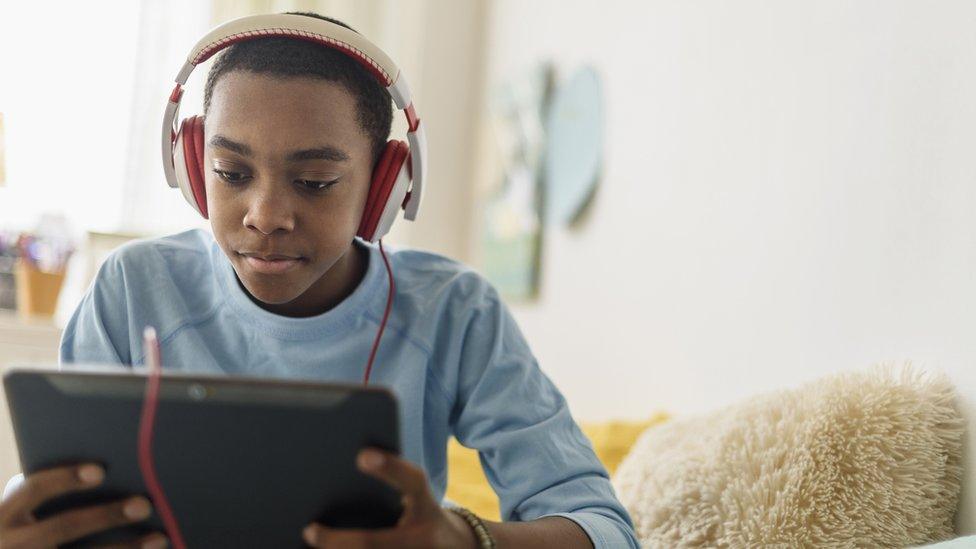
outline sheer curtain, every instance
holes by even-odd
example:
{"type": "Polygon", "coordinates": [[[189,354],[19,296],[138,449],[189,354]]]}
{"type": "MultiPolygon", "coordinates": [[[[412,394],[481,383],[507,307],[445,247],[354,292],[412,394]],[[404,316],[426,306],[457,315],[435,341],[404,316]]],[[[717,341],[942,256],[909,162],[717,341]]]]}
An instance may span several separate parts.
{"type": "MultiPolygon", "coordinates": [[[[179,191],[168,187],[162,169],[160,154],[160,135],[163,112],[175,78],[193,44],[211,27],[211,6],[206,2],[191,0],[141,0],[134,87],[128,134],[120,231],[153,235],[176,232],[195,227],[207,227],[207,223],[185,204],[179,191]]],[[[181,107],[181,117],[202,111],[202,86],[207,66],[201,66],[191,75],[181,107]]]]}

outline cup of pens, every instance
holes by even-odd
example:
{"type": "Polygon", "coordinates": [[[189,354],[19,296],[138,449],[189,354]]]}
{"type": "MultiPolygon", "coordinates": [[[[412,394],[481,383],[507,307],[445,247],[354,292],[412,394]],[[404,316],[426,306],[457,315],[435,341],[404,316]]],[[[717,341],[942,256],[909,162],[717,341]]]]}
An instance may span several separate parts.
{"type": "Polygon", "coordinates": [[[56,309],[58,296],[64,280],[67,262],[73,250],[70,245],[59,240],[38,238],[29,234],[22,234],[19,238],[17,244],[19,255],[14,268],[17,310],[22,316],[39,317],[52,317],[56,309]]]}

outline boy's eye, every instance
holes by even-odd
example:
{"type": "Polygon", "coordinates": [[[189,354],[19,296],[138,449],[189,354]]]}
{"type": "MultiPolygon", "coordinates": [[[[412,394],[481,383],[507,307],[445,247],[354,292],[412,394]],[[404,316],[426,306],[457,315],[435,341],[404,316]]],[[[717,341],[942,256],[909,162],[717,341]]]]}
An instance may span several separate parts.
{"type": "Polygon", "coordinates": [[[338,180],[323,181],[315,180],[296,180],[295,182],[302,187],[308,190],[317,191],[324,190],[330,187],[338,182],[338,180]]]}
{"type": "Polygon", "coordinates": [[[217,176],[231,184],[238,184],[247,181],[249,177],[241,173],[214,169],[213,171],[217,176]]]}
{"type": "MultiPolygon", "coordinates": [[[[212,172],[225,181],[233,185],[241,184],[249,181],[251,177],[243,173],[217,169],[213,169],[212,172]]],[[[304,189],[312,191],[321,191],[326,189],[337,183],[339,179],[326,181],[316,180],[309,180],[301,179],[294,182],[304,189]]]]}

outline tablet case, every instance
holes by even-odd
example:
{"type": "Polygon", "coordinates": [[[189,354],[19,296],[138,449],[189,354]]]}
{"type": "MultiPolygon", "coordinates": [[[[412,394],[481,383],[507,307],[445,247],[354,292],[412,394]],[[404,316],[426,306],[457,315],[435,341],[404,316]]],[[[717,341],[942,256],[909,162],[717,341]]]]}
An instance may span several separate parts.
{"type": "MultiPolygon", "coordinates": [[[[304,547],[300,531],[313,520],[336,527],[376,528],[393,526],[402,512],[398,491],[355,468],[355,455],[367,445],[400,453],[399,428],[395,396],[388,390],[356,386],[247,378],[163,374],[153,447],[158,476],[189,547],[304,547]]],[[[69,507],[105,502],[146,492],[137,463],[137,433],[146,376],[126,368],[112,371],[76,369],[61,371],[18,368],[5,373],[4,384],[24,474],[59,465],[95,460],[106,467],[106,479],[97,489],[66,495],[43,505],[34,513],[39,519],[69,507]]],[[[123,540],[164,528],[157,514],[146,521],[79,540],[68,547],[123,540]]]]}

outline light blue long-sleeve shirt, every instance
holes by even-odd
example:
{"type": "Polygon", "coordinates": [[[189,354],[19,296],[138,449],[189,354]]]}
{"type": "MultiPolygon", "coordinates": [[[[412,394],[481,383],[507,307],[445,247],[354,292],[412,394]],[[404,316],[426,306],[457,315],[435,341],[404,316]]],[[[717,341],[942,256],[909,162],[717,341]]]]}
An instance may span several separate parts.
{"type": "MultiPolygon", "coordinates": [[[[493,287],[478,274],[451,260],[428,253],[406,250],[388,253],[396,281],[394,304],[371,374],[370,385],[389,387],[399,399],[403,457],[425,469],[434,498],[442,501],[447,483],[447,441],[452,434],[465,446],[477,449],[488,480],[499,497],[503,520],[530,520],[552,515],[570,518],[583,528],[597,547],[638,547],[630,517],[615,496],[606,471],[571,416],[564,397],[540,369],[518,327],[493,287]]],[[[159,239],[138,241],[124,246],[109,256],[66,327],[60,349],[61,362],[143,364],[142,328],[152,325],[158,331],[164,368],[179,371],[359,383],[387,301],[387,277],[378,248],[356,241],[370,250],[365,276],[354,291],[333,309],[314,317],[292,318],[271,313],[254,304],[240,285],[231,263],[207,231],[194,230],[159,239]]]]}

